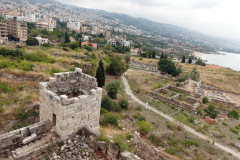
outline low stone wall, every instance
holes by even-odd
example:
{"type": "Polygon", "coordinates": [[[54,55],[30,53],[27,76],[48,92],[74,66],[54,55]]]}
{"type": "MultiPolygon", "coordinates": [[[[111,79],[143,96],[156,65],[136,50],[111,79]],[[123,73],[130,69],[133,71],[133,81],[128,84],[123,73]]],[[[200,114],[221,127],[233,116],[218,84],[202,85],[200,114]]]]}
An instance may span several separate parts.
{"type": "Polygon", "coordinates": [[[0,154],[4,153],[6,148],[7,149],[9,148],[7,147],[21,143],[23,139],[35,133],[35,134],[39,135],[47,132],[50,131],[52,124],[50,121],[47,121],[38,123],[25,127],[0,135],[0,154]]]}
{"type": "Polygon", "coordinates": [[[179,87],[171,86],[172,85],[168,86],[168,90],[169,89],[179,92],[189,95],[191,95],[191,92],[180,88],[179,87]]]}
{"type": "Polygon", "coordinates": [[[149,95],[153,97],[166,102],[172,105],[179,106],[177,107],[182,107],[181,103],[174,99],[166,97],[163,96],[152,92],[150,92],[149,95]]]}
{"type": "Polygon", "coordinates": [[[218,104],[219,104],[229,107],[234,108],[239,110],[240,108],[240,106],[239,106],[235,103],[228,102],[216,99],[211,99],[211,102],[218,104]]]}
{"type": "Polygon", "coordinates": [[[52,147],[57,145],[60,141],[59,140],[55,140],[53,141],[48,143],[40,147],[38,147],[26,153],[18,155],[17,152],[13,152],[13,156],[14,160],[31,160],[32,158],[36,158],[40,156],[41,154],[45,152],[46,153],[48,149],[52,147]]]}
{"type": "Polygon", "coordinates": [[[130,61],[129,64],[131,67],[136,68],[142,69],[145,70],[156,72],[158,71],[157,65],[147,64],[135,61],[130,61]]]}
{"type": "Polygon", "coordinates": [[[194,104],[198,102],[196,99],[188,96],[186,99],[186,101],[192,104],[194,104]]]}
{"type": "Polygon", "coordinates": [[[137,155],[138,155],[142,158],[146,160],[151,160],[149,159],[154,160],[180,160],[179,158],[175,157],[164,152],[163,151],[156,148],[145,143],[141,140],[139,135],[137,134],[134,135],[134,139],[136,150],[137,155]]]}
{"type": "Polygon", "coordinates": [[[206,90],[208,90],[220,92],[228,93],[233,94],[240,95],[240,93],[238,93],[231,91],[223,89],[222,89],[215,87],[204,85],[202,83],[200,87],[206,90]]]}

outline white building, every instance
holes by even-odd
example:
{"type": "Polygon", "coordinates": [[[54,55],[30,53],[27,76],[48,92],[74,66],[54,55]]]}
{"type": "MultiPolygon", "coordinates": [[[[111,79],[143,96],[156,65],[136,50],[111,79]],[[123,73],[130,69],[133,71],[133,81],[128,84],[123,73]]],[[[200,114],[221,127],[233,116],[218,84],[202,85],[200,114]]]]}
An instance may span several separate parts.
{"type": "Polygon", "coordinates": [[[39,45],[43,45],[44,43],[48,43],[48,39],[47,38],[43,38],[40,36],[36,36],[38,37],[34,37],[39,41],[39,45]]]}
{"type": "Polygon", "coordinates": [[[67,24],[67,28],[69,28],[71,30],[80,30],[81,24],[80,22],[68,22],[67,24]]]}

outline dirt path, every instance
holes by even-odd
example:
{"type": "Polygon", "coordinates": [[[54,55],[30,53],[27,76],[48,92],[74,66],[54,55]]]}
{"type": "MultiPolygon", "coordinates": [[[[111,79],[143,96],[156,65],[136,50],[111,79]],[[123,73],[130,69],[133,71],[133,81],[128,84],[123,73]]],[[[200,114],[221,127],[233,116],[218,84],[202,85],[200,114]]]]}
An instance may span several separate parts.
{"type": "MultiPolygon", "coordinates": [[[[139,99],[133,94],[127,81],[125,77],[127,75],[128,71],[121,76],[121,78],[124,84],[125,88],[125,92],[129,95],[130,95],[133,100],[138,103],[142,105],[143,106],[145,106],[145,103],[139,99]]],[[[202,134],[198,132],[186,125],[182,124],[180,125],[182,125],[184,129],[193,134],[201,138],[202,139],[211,141],[210,142],[211,145],[213,141],[210,137],[209,137],[202,134]]],[[[218,147],[218,148],[230,153],[240,159],[240,152],[237,151],[221,144],[216,142],[213,144],[218,147]]],[[[176,122],[176,120],[170,116],[165,114],[151,106],[148,106],[148,110],[149,109],[165,118],[170,121],[172,122],[176,122]]]]}

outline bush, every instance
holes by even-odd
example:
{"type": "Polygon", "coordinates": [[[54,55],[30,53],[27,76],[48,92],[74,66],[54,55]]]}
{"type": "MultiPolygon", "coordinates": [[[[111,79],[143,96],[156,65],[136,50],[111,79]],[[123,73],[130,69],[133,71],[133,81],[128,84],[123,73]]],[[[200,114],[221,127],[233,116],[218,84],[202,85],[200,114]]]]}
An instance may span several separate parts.
{"type": "Polygon", "coordinates": [[[214,105],[212,104],[210,104],[207,108],[206,110],[205,108],[205,111],[207,114],[208,115],[212,118],[215,119],[217,117],[218,113],[215,109],[214,105]]]}
{"type": "Polygon", "coordinates": [[[26,40],[26,44],[29,46],[35,46],[39,45],[39,41],[35,38],[30,38],[26,40]]]}
{"type": "Polygon", "coordinates": [[[207,103],[209,102],[208,97],[203,97],[202,102],[206,104],[207,103]]]}
{"type": "Polygon", "coordinates": [[[145,122],[145,117],[143,116],[138,112],[136,113],[135,113],[133,117],[139,121],[143,121],[144,120],[145,122]]]}
{"type": "Polygon", "coordinates": [[[83,48],[86,49],[86,50],[91,52],[93,49],[91,46],[84,45],[83,48]]]}
{"type": "Polygon", "coordinates": [[[118,143],[119,149],[120,147],[120,152],[122,152],[128,149],[128,145],[124,142],[122,136],[120,135],[116,135],[113,139],[113,140],[117,145],[118,143]]]}
{"type": "Polygon", "coordinates": [[[17,49],[16,50],[12,50],[4,48],[0,48],[0,55],[1,55],[5,57],[9,57],[8,56],[13,57],[20,58],[18,59],[23,59],[23,52],[17,49]]]}
{"type": "Polygon", "coordinates": [[[45,54],[28,53],[24,53],[23,55],[25,60],[36,62],[41,62],[50,63],[54,63],[56,62],[55,58],[49,56],[45,54]]]}
{"type": "Polygon", "coordinates": [[[150,137],[149,135],[149,140],[154,144],[155,144],[156,138],[155,134],[151,133],[150,137]]]}
{"type": "Polygon", "coordinates": [[[119,106],[123,109],[127,109],[129,105],[128,101],[125,99],[120,99],[118,103],[119,106]]]}
{"type": "Polygon", "coordinates": [[[110,82],[106,85],[106,89],[108,96],[112,98],[112,99],[116,99],[117,97],[117,93],[122,89],[121,82],[118,80],[110,82]]]}
{"type": "Polygon", "coordinates": [[[190,116],[189,118],[188,116],[188,121],[192,123],[194,123],[194,122],[196,118],[192,116],[190,116]]]}
{"type": "Polygon", "coordinates": [[[159,63],[158,64],[160,68],[161,71],[167,73],[167,74],[171,74],[173,76],[177,76],[181,73],[181,69],[179,68],[177,69],[173,62],[167,59],[160,59],[159,63]]]}
{"type": "Polygon", "coordinates": [[[114,107],[114,111],[117,112],[121,112],[122,109],[121,106],[120,106],[116,104],[114,107]]]}
{"type": "Polygon", "coordinates": [[[122,61],[122,57],[118,55],[114,56],[116,55],[111,55],[110,58],[110,63],[108,67],[107,68],[107,72],[111,74],[119,76],[123,74],[126,70],[127,72],[128,66],[128,65],[123,62],[122,61]]]}
{"type": "Polygon", "coordinates": [[[114,109],[114,104],[112,100],[109,96],[104,96],[101,103],[101,108],[106,109],[108,111],[113,111],[114,109]]]}
{"type": "Polygon", "coordinates": [[[108,139],[105,135],[101,134],[102,135],[98,136],[97,141],[105,141],[106,142],[106,146],[108,146],[110,141],[109,138],[108,139]]]}
{"type": "Polygon", "coordinates": [[[116,116],[112,113],[109,113],[105,114],[100,124],[104,126],[109,124],[114,126],[118,126],[118,120],[116,116]]]}
{"type": "Polygon", "coordinates": [[[230,127],[230,129],[233,133],[238,134],[238,130],[234,128],[230,127]]]}
{"type": "Polygon", "coordinates": [[[152,125],[149,123],[143,120],[144,121],[139,121],[137,124],[139,130],[142,135],[146,135],[147,134],[152,130],[153,130],[152,125]]]}
{"type": "Polygon", "coordinates": [[[222,122],[222,125],[227,126],[228,124],[226,122],[222,122]]]}
{"type": "Polygon", "coordinates": [[[41,46],[47,47],[51,47],[51,44],[49,43],[43,43],[43,45],[41,46]]]}
{"type": "Polygon", "coordinates": [[[233,110],[226,115],[230,118],[237,119],[238,121],[239,117],[239,113],[235,110],[233,110]]]}

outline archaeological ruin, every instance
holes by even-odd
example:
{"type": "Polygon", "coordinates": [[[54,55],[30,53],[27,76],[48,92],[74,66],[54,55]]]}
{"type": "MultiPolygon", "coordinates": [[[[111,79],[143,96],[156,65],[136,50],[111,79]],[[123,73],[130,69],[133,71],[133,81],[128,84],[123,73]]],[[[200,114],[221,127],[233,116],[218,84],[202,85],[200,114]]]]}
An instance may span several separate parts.
{"type": "Polygon", "coordinates": [[[82,73],[82,69],[76,68],[75,72],[55,73],[54,77],[50,78],[50,82],[44,82],[40,83],[40,105],[41,103],[40,112],[40,122],[43,122],[49,120],[52,122],[53,127],[62,139],[66,139],[71,134],[84,126],[87,126],[93,130],[91,131],[98,131],[100,114],[101,101],[102,93],[102,89],[97,87],[97,83],[96,78],[90,76],[82,73]]]}
{"type": "Polygon", "coordinates": [[[144,70],[156,72],[158,71],[158,69],[157,65],[151,64],[147,64],[135,61],[134,62],[133,60],[129,62],[130,67],[144,70]]]}

